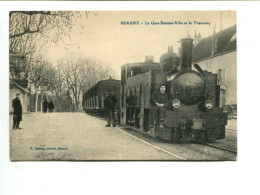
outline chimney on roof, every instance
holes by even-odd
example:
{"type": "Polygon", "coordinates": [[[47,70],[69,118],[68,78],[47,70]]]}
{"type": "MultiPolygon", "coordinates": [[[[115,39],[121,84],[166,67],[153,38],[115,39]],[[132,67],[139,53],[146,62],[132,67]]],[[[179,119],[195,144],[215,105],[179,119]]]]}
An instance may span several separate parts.
{"type": "Polygon", "coordinates": [[[194,42],[194,46],[196,46],[201,40],[201,35],[199,32],[198,36],[195,29],[194,42]]]}
{"type": "MultiPolygon", "coordinates": [[[[154,56],[150,55],[152,56],[146,56],[145,58],[145,62],[154,62],[154,56]]],[[[169,51],[169,46],[168,49],[169,51]]]]}
{"type": "Polygon", "coordinates": [[[168,51],[169,53],[173,53],[173,46],[168,46],[168,51]]]}

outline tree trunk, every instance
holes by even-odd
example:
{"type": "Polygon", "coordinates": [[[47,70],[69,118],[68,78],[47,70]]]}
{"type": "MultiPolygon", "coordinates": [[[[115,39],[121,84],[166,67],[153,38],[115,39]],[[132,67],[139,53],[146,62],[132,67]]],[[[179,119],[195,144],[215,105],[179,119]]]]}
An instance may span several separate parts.
{"type": "MultiPolygon", "coordinates": [[[[56,109],[57,112],[57,110],[61,111],[61,104],[60,99],[57,93],[56,92],[56,97],[58,101],[58,109],[56,109]]],[[[54,103],[54,98],[53,101],[54,103]]]]}
{"type": "Polygon", "coordinates": [[[43,109],[42,103],[43,105],[43,95],[44,93],[42,91],[41,96],[41,113],[43,112],[42,108],[43,109]]]}
{"type": "Polygon", "coordinates": [[[38,104],[38,92],[39,88],[40,87],[36,86],[36,91],[35,104],[35,111],[37,114],[38,108],[37,110],[38,104]]]}
{"type": "Polygon", "coordinates": [[[79,103],[80,102],[76,101],[76,112],[80,111],[79,110],[79,103]]]}

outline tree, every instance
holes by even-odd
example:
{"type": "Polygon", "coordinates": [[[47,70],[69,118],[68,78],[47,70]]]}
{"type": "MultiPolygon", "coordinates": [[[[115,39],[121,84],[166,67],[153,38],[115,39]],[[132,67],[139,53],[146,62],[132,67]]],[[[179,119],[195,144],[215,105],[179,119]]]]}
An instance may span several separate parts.
{"type": "Polygon", "coordinates": [[[12,39],[19,38],[25,35],[31,35],[35,34],[44,37],[52,38],[54,42],[58,40],[62,35],[68,35],[68,30],[70,31],[73,25],[73,21],[80,16],[79,12],[61,11],[11,11],[9,17],[10,21],[9,38],[12,39]]]}
{"type": "Polygon", "coordinates": [[[54,84],[56,93],[59,92],[58,94],[62,94],[61,89],[62,87],[64,91],[68,96],[68,98],[72,97],[73,101],[73,107],[75,103],[75,110],[78,111],[82,95],[86,90],[95,84],[99,81],[104,79],[108,79],[111,75],[113,76],[112,70],[96,60],[90,58],[80,57],[79,55],[71,54],[66,58],[58,60],[58,71],[56,71],[57,77],[56,84],[54,84]]]}
{"type": "Polygon", "coordinates": [[[64,89],[63,91],[64,87],[63,85],[64,81],[64,77],[62,73],[61,65],[57,65],[59,66],[55,69],[55,68],[52,69],[53,75],[53,81],[51,91],[52,89],[52,91],[55,95],[58,101],[59,110],[61,110],[61,100],[63,93],[64,95],[64,89]]]}
{"type": "Polygon", "coordinates": [[[38,94],[40,90],[43,94],[43,92],[47,91],[52,88],[53,78],[54,74],[52,66],[53,65],[41,56],[40,56],[36,58],[38,59],[31,62],[33,67],[30,73],[30,83],[34,85],[36,95],[35,102],[35,112],[37,112],[38,102],[38,94]]]}
{"type": "Polygon", "coordinates": [[[59,40],[66,36],[68,36],[75,22],[80,16],[79,12],[59,11],[12,11],[9,15],[10,24],[9,31],[9,37],[10,69],[10,77],[13,79],[22,80],[26,80],[30,79],[30,72],[33,68],[32,67],[33,63],[30,63],[38,56],[39,50],[41,54],[45,51],[47,42],[49,46],[52,43],[56,44],[59,40]]]}

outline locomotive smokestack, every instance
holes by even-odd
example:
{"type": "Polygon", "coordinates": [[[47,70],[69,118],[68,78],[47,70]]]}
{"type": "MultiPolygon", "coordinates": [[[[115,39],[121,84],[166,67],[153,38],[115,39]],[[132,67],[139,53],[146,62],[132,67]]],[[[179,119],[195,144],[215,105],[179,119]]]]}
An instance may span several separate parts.
{"type": "Polygon", "coordinates": [[[194,39],[188,38],[185,38],[181,39],[181,68],[182,72],[184,70],[191,70],[192,56],[193,40],[194,39]]]}

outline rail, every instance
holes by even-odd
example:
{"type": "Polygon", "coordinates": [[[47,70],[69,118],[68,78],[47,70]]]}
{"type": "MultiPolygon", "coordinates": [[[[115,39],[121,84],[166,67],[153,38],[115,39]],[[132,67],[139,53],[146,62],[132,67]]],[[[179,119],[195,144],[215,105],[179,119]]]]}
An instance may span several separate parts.
{"type": "Polygon", "coordinates": [[[234,154],[237,154],[237,152],[238,151],[234,150],[220,146],[219,146],[212,144],[207,143],[203,143],[203,145],[209,146],[214,148],[219,149],[221,150],[230,152],[234,154]]]}

